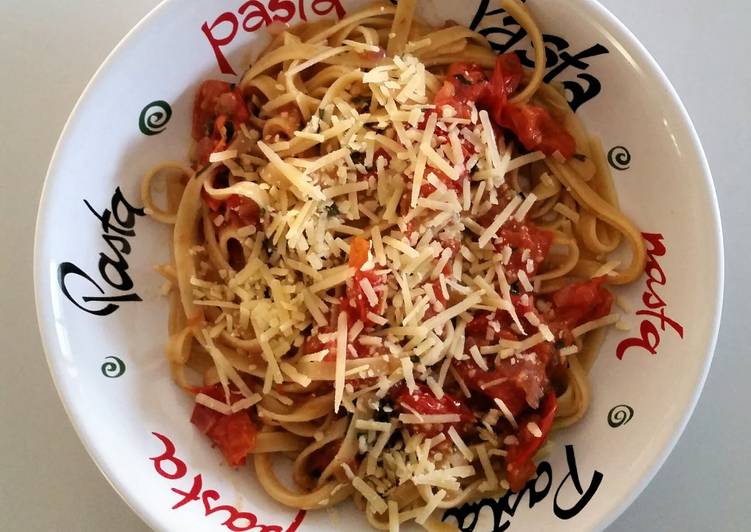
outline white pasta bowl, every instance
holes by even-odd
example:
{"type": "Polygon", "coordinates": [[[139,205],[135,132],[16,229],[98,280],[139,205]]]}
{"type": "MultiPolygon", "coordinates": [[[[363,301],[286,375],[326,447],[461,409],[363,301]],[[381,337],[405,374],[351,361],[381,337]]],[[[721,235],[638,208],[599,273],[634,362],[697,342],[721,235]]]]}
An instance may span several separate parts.
{"type": "MultiPolygon", "coordinates": [[[[196,84],[209,77],[233,81],[269,39],[263,28],[273,16],[297,20],[339,16],[362,4],[357,1],[315,0],[233,3],[197,0],[166,0],[133,29],[99,69],[76,106],[61,137],[49,169],[38,215],[34,269],[39,323],[51,371],[68,414],[89,453],[116,490],[149,525],[159,530],[244,530],[261,525],[282,530],[322,530],[366,525],[364,517],[349,503],[334,511],[298,512],[275,503],[261,490],[250,468],[231,469],[222,464],[221,456],[189,422],[191,402],[172,382],[162,347],[166,336],[167,302],[160,294],[161,281],[152,266],[168,261],[169,230],[142,215],[139,190],[141,175],[163,159],[185,160],[190,138],[191,106],[196,84]]],[[[710,174],[700,143],[680,100],[652,58],[628,30],[594,0],[528,0],[528,5],[547,36],[548,78],[563,81],[584,124],[603,140],[622,208],[644,232],[650,257],[643,277],[617,293],[629,308],[630,331],[610,330],[591,374],[593,400],[583,421],[553,435],[553,451],[538,467],[539,478],[520,494],[470,504],[444,518],[466,530],[587,530],[603,528],[631,503],[659,468],[679,437],[697,401],[710,364],[718,328],[722,296],[723,258],[719,213],[710,174]]],[[[420,16],[435,24],[450,18],[484,32],[499,50],[525,49],[516,26],[487,0],[457,1],[421,1],[420,16]]]]}

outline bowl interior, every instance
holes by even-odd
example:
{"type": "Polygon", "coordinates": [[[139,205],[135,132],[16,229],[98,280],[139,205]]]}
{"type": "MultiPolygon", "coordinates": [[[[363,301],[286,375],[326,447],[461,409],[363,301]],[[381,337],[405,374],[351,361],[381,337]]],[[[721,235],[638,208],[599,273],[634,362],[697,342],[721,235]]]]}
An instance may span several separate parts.
{"type": "MultiPolygon", "coordinates": [[[[159,6],[127,36],[94,77],[68,122],[50,167],[39,212],[35,259],[36,293],[40,326],[52,373],[69,414],[89,452],[116,489],[151,526],[158,529],[214,530],[221,526],[244,529],[251,521],[292,531],[300,524],[311,530],[365,525],[364,517],[350,505],[304,515],[273,502],[258,485],[250,468],[231,470],[189,422],[191,403],[172,382],[162,350],[166,335],[167,306],[154,265],[168,261],[169,230],[143,216],[139,193],[140,177],[159,160],[186,160],[193,94],[198,81],[210,77],[231,80],[267,42],[263,17],[222,1],[169,0],[159,6]]],[[[503,529],[505,522],[517,529],[582,530],[605,526],[640,492],[670,451],[697,400],[712,354],[721,303],[722,249],[718,212],[708,168],[691,123],[664,75],[631,34],[593,0],[528,0],[528,4],[546,35],[548,78],[563,82],[589,131],[602,138],[622,207],[644,232],[651,255],[644,278],[618,292],[631,331],[610,331],[591,374],[593,402],[583,422],[555,434],[553,451],[538,468],[539,477],[524,493],[465,506],[446,518],[467,530],[503,529]]],[[[518,27],[488,0],[464,2],[459,13],[454,1],[422,0],[419,15],[435,24],[451,18],[484,32],[500,51],[526,49],[518,27]]],[[[273,3],[293,11],[293,21],[338,16],[363,4],[353,1],[305,0],[273,3]]],[[[285,16],[285,9],[250,3],[270,16],[285,16]]]]}

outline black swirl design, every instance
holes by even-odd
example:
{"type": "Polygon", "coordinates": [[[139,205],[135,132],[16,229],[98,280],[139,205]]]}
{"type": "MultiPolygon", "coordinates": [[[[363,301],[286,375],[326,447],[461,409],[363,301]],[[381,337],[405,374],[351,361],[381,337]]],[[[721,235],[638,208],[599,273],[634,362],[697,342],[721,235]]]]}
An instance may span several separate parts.
{"type": "Polygon", "coordinates": [[[627,424],[632,418],[634,414],[634,410],[631,406],[624,404],[617,405],[610,410],[608,414],[608,423],[613,429],[627,424]]]}
{"type": "Polygon", "coordinates": [[[629,169],[631,161],[631,155],[627,148],[620,146],[615,146],[608,151],[607,157],[610,165],[617,170],[621,171],[629,169]]]}
{"type": "Polygon", "coordinates": [[[162,100],[158,100],[148,104],[142,111],[139,118],[139,128],[142,133],[148,136],[156,135],[164,131],[172,115],[172,110],[170,104],[162,100]]]}
{"type": "Polygon", "coordinates": [[[115,356],[109,356],[105,358],[105,362],[101,367],[101,371],[104,376],[110,378],[117,378],[123,375],[126,370],[126,366],[122,359],[115,356]]]}

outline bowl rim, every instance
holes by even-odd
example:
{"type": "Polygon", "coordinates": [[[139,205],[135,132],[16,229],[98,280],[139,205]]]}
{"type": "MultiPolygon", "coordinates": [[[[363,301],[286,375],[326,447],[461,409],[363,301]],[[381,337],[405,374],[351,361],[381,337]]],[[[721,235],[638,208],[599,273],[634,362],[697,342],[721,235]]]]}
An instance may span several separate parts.
{"type": "MultiPolygon", "coordinates": [[[[630,506],[652,480],[674,448],[690,420],[702,391],[715,353],[723,305],[724,287],[724,246],[720,211],[711,171],[697,132],[681,99],[670,81],[650,52],[628,28],[598,0],[573,0],[583,10],[602,22],[601,31],[606,30],[631,53],[640,57],[648,76],[656,79],[678,112],[679,121],[685,130],[687,143],[698,160],[702,176],[702,186],[709,202],[709,216],[714,228],[715,286],[713,303],[714,309],[704,346],[703,362],[692,388],[691,397],[684,405],[681,414],[673,423],[673,428],[658,446],[659,450],[652,458],[638,479],[628,490],[599,520],[597,527],[604,530],[630,506]]],[[[47,318],[49,302],[44,299],[48,293],[43,260],[43,242],[42,229],[49,221],[45,215],[50,198],[50,185],[52,178],[58,171],[60,153],[64,148],[65,141],[79,110],[100,80],[116,62],[123,47],[139,35],[163,11],[170,9],[181,0],[162,0],[145,14],[119,41],[90,78],[69,115],[56,143],[44,180],[37,213],[34,235],[33,268],[34,297],[38,327],[47,364],[56,390],[68,418],[81,443],[106,481],[134,513],[153,530],[167,530],[169,525],[137,497],[130,486],[121,478],[114,474],[108,462],[99,451],[92,432],[73,415],[66,383],[58,366],[61,351],[57,336],[48,324],[47,318]]]]}

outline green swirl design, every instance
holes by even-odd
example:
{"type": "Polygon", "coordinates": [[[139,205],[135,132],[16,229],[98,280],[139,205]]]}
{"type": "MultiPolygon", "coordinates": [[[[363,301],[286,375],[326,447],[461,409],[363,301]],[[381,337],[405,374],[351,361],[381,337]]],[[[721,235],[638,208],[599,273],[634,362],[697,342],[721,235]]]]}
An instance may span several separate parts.
{"type": "Polygon", "coordinates": [[[172,115],[172,110],[170,104],[162,100],[158,100],[150,103],[142,110],[139,119],[139,129],[144,135],[151,136],[156,135],[164,131],[172,115]]]}
{"type": "Polygon", "coordinates": [[[117,378],[123,375],[126,370],[126,366],[122,359],[115,356],[109,356],[105,358],[105,362],[101,367],[101,371],[104,376],[110,378],[117,378]]]}
{"type": "Polygon", "coordinates": [[[617,405],[610,410],[608,414],[608,423],[613,429],[627,424],[632,418],[634,414],[634,410],[631,406],[624,404],[617,405]]]}
{"type": "Polygon", "coordinates": [[[623,146],[616,146],[608,151],[607,158],[610,165],[615,169],[621,171],[629,169],[631,161],[631,155],[627,148],[623,146]]]}

